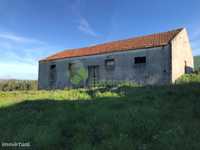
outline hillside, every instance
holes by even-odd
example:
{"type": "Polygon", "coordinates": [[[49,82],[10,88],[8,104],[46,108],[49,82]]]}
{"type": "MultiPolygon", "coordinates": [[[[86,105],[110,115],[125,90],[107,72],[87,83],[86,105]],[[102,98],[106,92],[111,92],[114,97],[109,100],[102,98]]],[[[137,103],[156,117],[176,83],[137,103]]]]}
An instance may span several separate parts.
{"type": "Polygon", "coordinates": [[[30,149],[44,149],[53,150],[57,149],[78,150],[124,150],[167,150],[171,149],[176,150],[200,150],[200,89],[199,75],[192,75],[196,76],[192,83],[188,82],[189,76],[183,77],[176,85],[160,86],[148,86],[144,87],[138,86],[122,86],[117,89],[113,90],[105,88],[89,90],[83,89],[75,90],[53,91],[38,91],[4,92],[0,92],[0,138],[1,142],[7,141],[24,142],[30,142],[30,149]]]}
{"type": "Polygon", "coordinates": [[[194,56],[194,66],[195,70],[198,70],[200,67],[200,56],[194,56]]]}

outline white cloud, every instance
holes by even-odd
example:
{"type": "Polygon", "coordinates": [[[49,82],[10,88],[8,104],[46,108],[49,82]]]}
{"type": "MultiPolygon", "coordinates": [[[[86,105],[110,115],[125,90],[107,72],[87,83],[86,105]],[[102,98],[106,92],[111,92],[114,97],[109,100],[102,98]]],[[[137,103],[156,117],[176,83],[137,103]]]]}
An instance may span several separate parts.
{"type": "Polygon", "coordinates": [[[86,34],[94,37],[98,37],[98,35],[96,31],[94,30],[89,22],[81,13],[81,1],[79,0],[75,0],[71,6],[71,9],[76,18],[77,28],[77,29],[86,34]]]}
{"type": "Polygon", "coordinates": [[[34,38],[30,38],[19,36],[15,34],[6,32],[3,33],[0,33],[0,80],[1,78],[24,79],[37,79],[38,75],[38,60],[47,56],[47,55],[52,52],[48,50],[51,50],[55,48],[51,47],[46,43],[42,41],[38,40],[34,38]]]}
{"type": "Polygon", "coordinates": [[[35,39],[19,36],[12,33],[0,33],[0,39],[8,40],[13,42],[22,43],[33,43],[42,44],[46,44],[43,42],[35,39]]]}
{"type": "Polygon", "coordinates": [[[92,29],[90,24],[89,23],[85,18],[81,17],[79,21],[78,28],[79,30],[89,35],[96,37],[98,36],[96,32],[92,29]]]}

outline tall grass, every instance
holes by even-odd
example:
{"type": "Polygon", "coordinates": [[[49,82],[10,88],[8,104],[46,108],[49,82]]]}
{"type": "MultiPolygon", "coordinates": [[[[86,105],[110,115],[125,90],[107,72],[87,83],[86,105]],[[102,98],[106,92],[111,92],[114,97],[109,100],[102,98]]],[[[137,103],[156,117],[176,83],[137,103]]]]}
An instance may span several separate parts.
{"type": "Polygon", "coordinates": [[[71,150],[119,150],[123,149],[132,150],[192,150],[199,150],[200,148],[200,95],[199,89],[200,89],[199,74],[183,75],[175,85],[157,86],[132,86],[128,85],[120,86],[115,89],[106,87],[87,89],[72,89],[49,91],[20,91],[0,92],[0,142],[30,142],[31,146],[27,149],[44,149],[53,150],[57,149],[64,150],[64,149],[71,150]],[[195,76],[195,80],[191,77],[195,76]]]}

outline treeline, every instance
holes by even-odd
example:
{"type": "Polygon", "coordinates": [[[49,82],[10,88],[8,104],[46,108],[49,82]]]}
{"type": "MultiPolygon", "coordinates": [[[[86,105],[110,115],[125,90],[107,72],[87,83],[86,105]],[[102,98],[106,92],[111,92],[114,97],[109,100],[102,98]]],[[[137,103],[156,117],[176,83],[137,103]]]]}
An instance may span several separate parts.
{"type": "Polygon", "coordinates": [[[37,90],[37,81],[35,80],[1,80],[0,83],[0,91],[9,91],[24,90],[37,90]]]}

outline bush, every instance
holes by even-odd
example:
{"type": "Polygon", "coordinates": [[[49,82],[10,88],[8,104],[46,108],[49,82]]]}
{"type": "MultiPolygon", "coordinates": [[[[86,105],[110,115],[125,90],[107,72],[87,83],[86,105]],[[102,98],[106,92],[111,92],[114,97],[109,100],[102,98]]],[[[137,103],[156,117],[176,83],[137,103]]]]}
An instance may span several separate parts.
{"type": "Polygon", "coordinates": [[[196,71],[195,73],[182,75],[179,79],[177,79],[175,83],[179,84],[184,83],[199,82],[200,82],[200,72],[196,71]]]}
{"type": "Polygon", "coordinates": [[[37,81],[33,80],[3,80],[5,81],[1,81],[0,84],[0,91],[8,91],[23,90],[36,90],[37,88],[37,81]]]}

